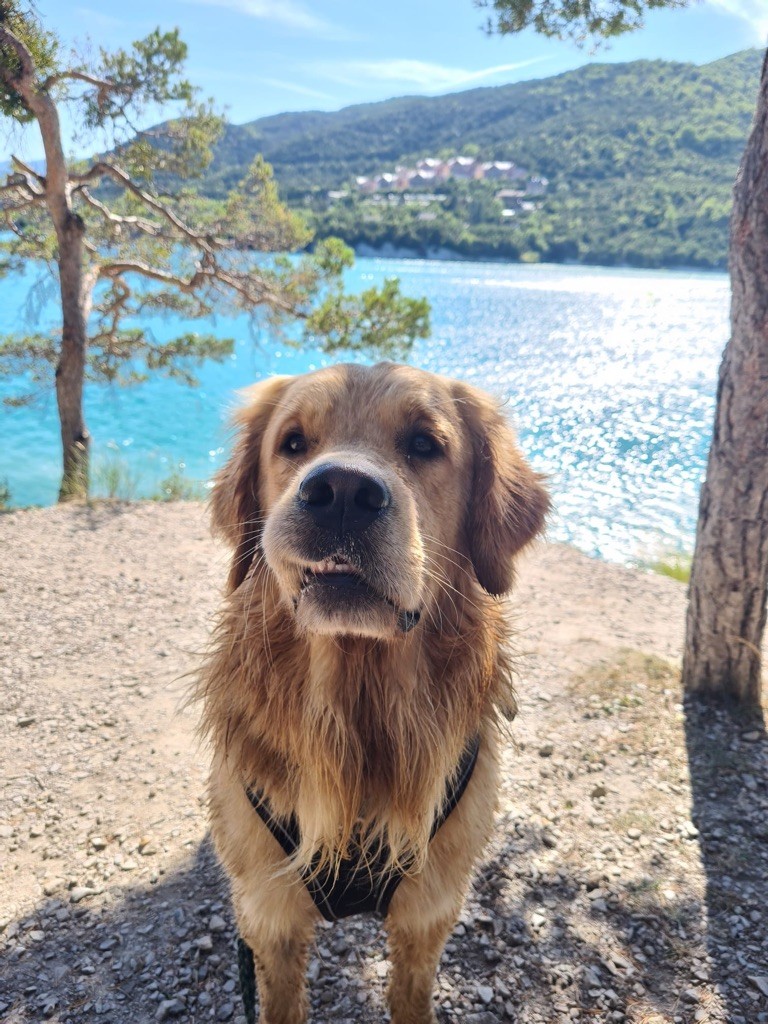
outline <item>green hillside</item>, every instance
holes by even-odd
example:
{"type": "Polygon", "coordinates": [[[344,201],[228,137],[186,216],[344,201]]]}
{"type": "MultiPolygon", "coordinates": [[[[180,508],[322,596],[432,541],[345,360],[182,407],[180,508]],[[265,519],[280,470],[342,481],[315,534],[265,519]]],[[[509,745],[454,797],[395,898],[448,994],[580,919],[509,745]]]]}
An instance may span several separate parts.
{"type": "Polygon", "coordinates": [[[237,181],[256,152],[265,155],[291,204],[306,207],[320,234],[339,233],[351,243],[407,245],[420,250],[445,244],[468,256],[572,260],[608,264],[725,266],[731,189],[752,118],[762,58],[761,50],[747,50],[704,66],[660,61],[589,65],[555,77],[437,97],[409,97],[351,107],[332,113],[311,112],[273,116],[240,126],[228,126],[203,188],[215,196],[237,181]],[[330,204],[325,192],[351,184],[354,176],[392,170],[395,164],[439,153],[456,153],[471,144],[483,160],[512,160],[551,181],[539,208],[503,223],[489,183],[451,184],[431,217],[398,203],[376,211],[353,191],[347,199],[330,204]]]}

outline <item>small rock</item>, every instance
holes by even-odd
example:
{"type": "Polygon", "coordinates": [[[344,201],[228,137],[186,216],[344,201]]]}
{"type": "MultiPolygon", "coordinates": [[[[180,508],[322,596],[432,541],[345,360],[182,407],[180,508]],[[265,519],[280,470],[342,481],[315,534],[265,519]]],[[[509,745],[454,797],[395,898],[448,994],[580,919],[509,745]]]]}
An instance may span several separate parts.
{"type": "Polygon", "coordinates": [[[591,791],[590,796],[593,799],[598,799],[607,796],[608,791],[606,786],[602,783],[598,783],[591,791]]]}
{"type": "Polygon", "coordinates": [[[757,742],[764,738],[764,733],[760,730],[750,730],[741,734],[741,739],[746,742],[753,743],[757,742]]]}
{"type": "Polygon", "coordinates": [[[90,838],[90,844],[96,851],[105,849],[107,845],[107,841],[103,838],[99,836],[94,836],[90,838]]]}
{"type": "Polygon", "coordinates": [[[170,1018],[181,1016],[185,1009],[185,1005],[182,1000],[174,998],[161,1001],[155,1013],[155,1019],[158,1021],[164,1021],[170,1018]]]}
{"type": "Polygon", "coordinates": [[[211,934],[205,934],[195,940],[195,944],[201,952],[211,952],[213,949],[213,940],[211,934]]]}
{"type": "Polygon", "coordinates": [[[139,840],[138,851],[142,856],[149,856],[157,854],[157,847],[153,840],[149,837],[145,836],[139,840]]]}
{"type": "Polygon", "coordinates": [[[478,996],[483,1003],[487,1005],[491,1003],[494,995],[493,989],[489,986],[478,985],[476,990],[478,996]]]}
{"type": "Polygon", "coordinates": [[[219,1007],[216,1016],[217,1020],[222,1021],[227,1021],[233,1016],[234,1010],[234,1004],[231,1002],[226,1002],[219,1007]]]}
{"type": "Polygon", "coordinates": [[[21,728],[25,728],[35,723],[36,721],[36,716],[32,715],[27,715],[25,716],[21,716],[17,718],[16,723],[17,727],[21,728]]]}
{"type": "Polygon", "coordinates": [[[211,916],[209,923],[209,928],[211,932],[221,932],[226,930],[227,925],[224,919],[218,915],[215,914],[211,916]]]}
{"type": "Polygon", "coordinates": [[[75,886],[70,892],[70,902],[74,903],[78,903],[82,900],[90,896],[97,895],[101,893],[104,889],[82,886],[75,886]]]}
{"type": "Polygon", "coordinates": [[[627,835],[630,840],[636,841],[640,839],[642,835],[642,831],[635,827],[627,829],[627,835]]]}
{"type": "Polygon", "coordinates": [[[752,983],[764,996],[768,997],[768,976],[749,976],[749,979],[752,983]]]}
{"type": "Polygon", "coordinates": [[[551,743],[544,743],[539,749],[538,754],[543,758],[548,758],[552,756],[554,752],[554,745],[551,743]]]}

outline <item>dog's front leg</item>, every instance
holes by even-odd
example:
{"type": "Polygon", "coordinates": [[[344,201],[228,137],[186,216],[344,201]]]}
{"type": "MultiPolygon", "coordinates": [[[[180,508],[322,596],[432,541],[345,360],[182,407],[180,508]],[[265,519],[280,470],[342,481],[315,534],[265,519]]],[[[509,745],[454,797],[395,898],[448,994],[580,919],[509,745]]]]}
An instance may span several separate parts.
{"type": "Polygon", "coordinates": [[[241,936],[253,952],[259,999],[259,1024],[303,1024],[307,1021],[309,1004],[306,983],[306,971],[308,950],[312,934],[279,937],[261,933],[241,936]]]}
{"type": "Polygon", "coordinates": [[[433,1004],[433,993],[437,968],[444,945],[455,923],[455,915],[451,917],[421,926],[416,922],[401,921],[396,918],[389,920],[389,946],[392,967],[388,992],[388,999],[392,1024],[437,1024],[433,1004]]]}

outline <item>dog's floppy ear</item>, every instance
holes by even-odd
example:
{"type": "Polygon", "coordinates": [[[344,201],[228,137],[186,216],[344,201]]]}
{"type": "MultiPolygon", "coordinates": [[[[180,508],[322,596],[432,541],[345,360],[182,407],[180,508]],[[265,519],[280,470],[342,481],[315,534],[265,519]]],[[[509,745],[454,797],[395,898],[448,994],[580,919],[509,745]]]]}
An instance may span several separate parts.
{"type": "Polygon", "coordinates": [[[210,498],[210,511],[213,534],[229,542],[234,549],[228,582],[229,592],[234,591],[242,583],[249,571],[262,531],[262,519],[259,496],[259,469],[261,442],[271,416],[291,378],[283,376],[270,378],[246,390],[247,404],[233,416],[237,432],[231,456],[221,470],[216,474],[210,498]]]}
{"type": "Polygon", "coordinates": [[[459,384],[455,396],[472,442],[473,474],[466,527],[468,548],[478,582],[491,595],[503,595],[511,588],[514,578],[512,557],[543,529],[550,502],[541,475],[534,472],[519,451],[513,431],[495,402],[488,396],[469,386],[459,384]]]}

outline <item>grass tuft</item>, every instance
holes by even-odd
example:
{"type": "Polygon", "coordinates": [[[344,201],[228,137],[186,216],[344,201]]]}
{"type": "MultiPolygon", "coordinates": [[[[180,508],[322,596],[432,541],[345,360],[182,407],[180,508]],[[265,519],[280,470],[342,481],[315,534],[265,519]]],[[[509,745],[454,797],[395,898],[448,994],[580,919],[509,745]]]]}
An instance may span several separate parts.
{"type": "Polygon", "coordinates": [[[153,500],[167,502],[201,500],[204,496],[204,491],[200,483],[185,476],[180,470],[177,469],[159,483],[159,490],[152,496],[153,500]]]}
{"type": "Polygon", "coordinates": [[[136,498],[140,481],[140,475],[131,469],[126,460],[114,454],[97,462],[93,471],[93,496],[114,500],[132,501],[136,498]]]}
{"type": "Polygon", "coordinates": [[[687,583],[690,579],[692,563],[692,555],[681,553],[664,555],[657,559],[643,564],[649,570],[681,582],[687,583]]]}

